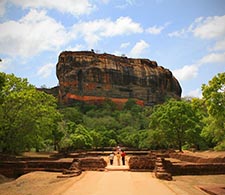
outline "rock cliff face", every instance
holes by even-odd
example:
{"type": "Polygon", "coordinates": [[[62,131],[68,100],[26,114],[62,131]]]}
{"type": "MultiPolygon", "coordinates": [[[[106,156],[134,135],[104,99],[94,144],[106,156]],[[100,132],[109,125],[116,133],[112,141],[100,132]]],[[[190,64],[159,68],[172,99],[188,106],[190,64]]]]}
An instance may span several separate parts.
{"type": "Polygon", "coordinates": [[[61,103],[69,103],[75,101],[84,101],[94,103],[98,103],[104,101],[105,99],[109,99],[118,104],[123,104],[130,98],[136,99],[138,104],[143,105],[150,105],[164,102],[167,97],[181,98],[181,88],[178,82],[169,70],[157,65],[156,61],[151,61],[147,59],[135,59],[124,57],[120,57],[109,54],[97,54],[91,51],[83,51],[73,52],[65,51],[60,54],[57,65],[57,75],[59,82],[59,98],[61,103]]]}

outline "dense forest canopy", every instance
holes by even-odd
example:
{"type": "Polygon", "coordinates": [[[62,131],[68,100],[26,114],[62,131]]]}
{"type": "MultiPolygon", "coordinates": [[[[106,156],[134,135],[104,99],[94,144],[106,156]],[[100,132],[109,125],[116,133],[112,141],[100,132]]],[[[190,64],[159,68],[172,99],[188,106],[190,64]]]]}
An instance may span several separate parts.
{"type": "Polygon", "coordinates": [[[157,105],[153,107],[142,107],[136,104],[133,99],[128,100],[122,109],[117,109],[116,105],[110,100],[105,100],[104,104],[100,105],[90,105],[83,103],[77,103],[68,107],[58,105],[56,100],[53,96],[37,90],[25,79],[19,78],[11,74],[0,73],[0,152],[13,154],[31,150],[45,150],[72,151],[78,149],[96,149],[106,147],[113,147],[118,144],[125,147],[140,149],[166,149],[171,148],[180,150],[189,148],[202,149],[213,148],[217,150],[225,150],[225,73],[221,73],[215,76],[209,83],[202,86],[203,99],[197,98],[177,100],[170,99],[163,104],[157,105]]]}

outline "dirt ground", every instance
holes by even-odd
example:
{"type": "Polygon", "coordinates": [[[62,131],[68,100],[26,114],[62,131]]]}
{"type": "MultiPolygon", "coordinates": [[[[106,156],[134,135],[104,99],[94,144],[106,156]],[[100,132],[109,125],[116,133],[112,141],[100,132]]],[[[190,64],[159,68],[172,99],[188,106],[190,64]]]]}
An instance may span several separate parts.
{"type": "Polygon", "coordinates": [[[225,186],[225,175],[202,175],[200,176],[173,176],[173,180],[171,181],[162,181],[165,185],[171,189],[178,195],[205,195],[208,194],[199,189],[199,186],[212,185],[221,185],[225,186]]]}
{"type": "MultiPolygon", "coordinates": [[[[165,191],[167,191],[166,195],[170,194],[183,195],[206,195],[206,193],[202,191],[198,188],[199,185],[212,184],[221,184],[225,185],[225,175],[192,176],[177,176],[173,177],[173,181],[167,181],[159,180],[155,178],[153,173],[139,173],[124,171],[95,172],[94,172],[83,172],[80,176],[72,178],[56,178],[61,173],[39,172],[35,172],[24,175],[17,179],[16,180],[0,184],[0,194],[3,195],[68,195],[72,194],[83,195],[90,195],[90,190],[93,190],[92,195],[97,194],[100,189],[101,192],[105,189],[108,195],[110,195],[109,190],[109,186],[120,186],[113,182],[120,182],[116,179],[120,178],[121,182],[125,180],[125,184],[121,187],[131,194],[137,195],[141,194],[143,195],[148,194],[153,191],[155,195],[165,195],[165,191]],[[135,188],[131,188],[132,185],[135,188]],[[132,193],[130,193],[132,189],[132,193]]],[[[113,195],[116,192],[111,190],[113,195]]]]}
{"type": "Polygon", "coordinates": [[[78,177],[70,178],[57,178],[58,175],[61,175],[61,173],[45,172],[39,171],[41,172],[34,172],[26,174],[20,177],[15,180],[7,182],[0,184],[0,194],[3,195],[54,195],[63,193],[67,188],[82,177],[82,175],[78,177]]]}
{"type": "Polygon", "coordinates": [[[148,172],[139,172],[119,171],[97,172],[89,172],[85,173],[86,175],[82,179],[75,183],[62,194],[65,195],[72,195],[76,194],[83,195],[116,195],[114,194],[123,195],[148,195],[152,194],[161,195],[175,195],[175,193],[157,179],[152,177],[152,173],[148,172]]]}
{"type": "MultiPolygon", "coordinates": [[[[82,173],[80,176],[71,178],[58,178],[56,177],[62,173],[44,172],[33,172],[22,176],[12,181],[6,178],[0,175],[0,194],[3,195],[71,195],[69,194],[78,195],[99,195],[104,194],[113,195],[117,194],[130,195],[148,194],[161,195],[169,194],[180,195],[204,195],[208,194],[198,188],[198,186],[207,185],[225,185],[225,175],[186,176],[174,176],[172,181],[157,180],[152,172],[140,172],[138,173],[126,171],[112,171],[98,172],[88,171],[82,173]],[[114,190],[118,188],[112,188],[112,186],[121,186],[124,190],[123,192],[114,190]]],[[[225,156],[225,152],[211,153],[213,152],[202,152],[200,153],[191,153],[194,155],[209,157],[221,157],[225,156]]]]}

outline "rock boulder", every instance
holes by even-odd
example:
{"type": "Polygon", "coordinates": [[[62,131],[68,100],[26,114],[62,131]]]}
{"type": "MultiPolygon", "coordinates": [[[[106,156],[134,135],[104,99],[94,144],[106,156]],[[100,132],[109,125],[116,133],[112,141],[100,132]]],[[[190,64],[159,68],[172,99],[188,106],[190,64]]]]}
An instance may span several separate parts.
{"type": "Polygon", "coordinates": [[[152,105],[164,102],[169,97],[180,98],[181,94],[181,87],[176,79],[169,70],[157,65],[157,63],[148,59],[136,59],[124,57],[119,57],[114,55],[103,53],[105,54],[98,54],[92,51],[75,51],[77,52],[64,51],[59,56],[57,67],[57,75],[59,82],[59,98],[61,103],[67,104],[76,101],[83,101],[93,103],[98,103],[103,101],[106,99],[110,99],[117,104],[123,104],[130,98],[135,99],[138,105],[152,105]]]}

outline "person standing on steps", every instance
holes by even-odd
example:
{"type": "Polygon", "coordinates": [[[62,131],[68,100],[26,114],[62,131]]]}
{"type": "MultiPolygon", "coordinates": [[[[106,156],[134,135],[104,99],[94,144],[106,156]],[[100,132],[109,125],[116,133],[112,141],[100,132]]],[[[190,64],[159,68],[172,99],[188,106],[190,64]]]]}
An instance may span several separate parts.
{"type": "Polygon", "coordinates": [[[110,156],[109,154],[110,165],[113,165],[114,156],[114,152],[111,152],[110,156]]]}
{"type": "Polygon", "coordinates": [[[125,159],[126,153],[122,150],[121,150],[122,164],[123,165],[125,165],[125,159]]]}
{"type": "Polygon", "coordinates": [[[116,147],[116,151],[121,152],[121,149],[119,145],[116,147]]]}
{"type": "Polygon", "coordinates": [[[116,152],[117,162],[118,166],[120,166],[120,163],[121,155],[119,151],[116,152]]]}

